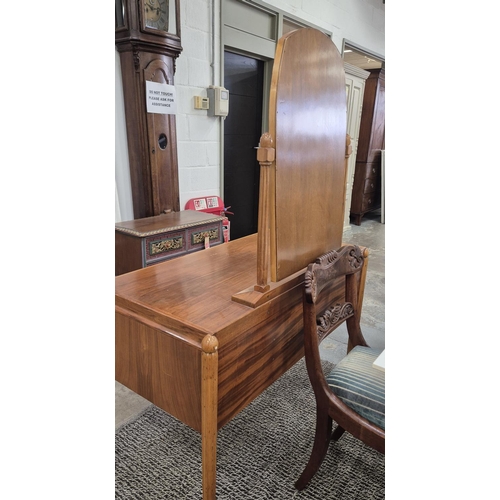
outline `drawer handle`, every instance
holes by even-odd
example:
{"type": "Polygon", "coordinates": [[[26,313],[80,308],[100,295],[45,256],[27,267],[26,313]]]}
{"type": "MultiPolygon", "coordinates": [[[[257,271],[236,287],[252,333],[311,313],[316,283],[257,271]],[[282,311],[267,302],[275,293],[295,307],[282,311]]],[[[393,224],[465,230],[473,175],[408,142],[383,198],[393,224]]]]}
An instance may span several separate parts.
{"type": "Polygon", "coordinates": [[[371,187],[374,188],[374,184],[372,183],[371,182],[371,187]]]}
{"type": "Polygon", "coordinates": [[[376,169],[374,168],[372,168],[372,172],[375,173],[376,173],[376,169]]]}

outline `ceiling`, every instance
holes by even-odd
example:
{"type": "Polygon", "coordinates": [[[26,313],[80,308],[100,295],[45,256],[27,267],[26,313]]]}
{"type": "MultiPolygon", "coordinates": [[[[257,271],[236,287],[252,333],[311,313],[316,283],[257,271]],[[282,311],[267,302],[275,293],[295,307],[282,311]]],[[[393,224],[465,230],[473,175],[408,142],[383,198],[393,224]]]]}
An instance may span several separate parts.
{"type": "Polygon", "coordinates": [[[345,48],[343,56],[345,62],[346,62],[362,69],[369,70],[381,68],[383,65],[383,61],[379,59],[375,59],[373,55],[369,56],[350,48],[345,48]]]}

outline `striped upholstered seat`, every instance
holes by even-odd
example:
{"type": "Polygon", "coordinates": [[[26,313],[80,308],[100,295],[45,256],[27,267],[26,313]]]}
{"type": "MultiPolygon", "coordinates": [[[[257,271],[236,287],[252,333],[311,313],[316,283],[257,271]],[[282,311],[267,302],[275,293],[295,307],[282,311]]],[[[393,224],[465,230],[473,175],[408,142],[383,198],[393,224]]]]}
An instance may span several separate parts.
{"type": "Polygon", "coordinates": [[[360,415],[381,428],[385,430],[385,372],[373,367],[373,363],[381,351],[362,346],[356,346],[335,366],[326,379],[331,390],[348,406],[360,415]]]}

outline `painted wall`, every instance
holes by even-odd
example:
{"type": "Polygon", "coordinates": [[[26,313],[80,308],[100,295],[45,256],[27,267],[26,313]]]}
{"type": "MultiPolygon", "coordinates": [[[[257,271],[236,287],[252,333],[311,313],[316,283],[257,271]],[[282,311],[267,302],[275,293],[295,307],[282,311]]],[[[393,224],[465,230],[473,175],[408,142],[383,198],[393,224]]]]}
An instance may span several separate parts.
{"type": "MultiPolygon", "coordinates": [[[[181,0],[181,33],[183,50],[176,63],[175,83],[177,98],[177,130],[180,202],[181,210],[190,198],[211,195],[224,196],[221,192],[221,135],[220,118],[208,117],[206,111],[194,110],[193,99],[196,95],[206,96],[206,88],[211,84],[220,85],[220,0],[213,0],[215,44],[212,51],[212,2],[208,0],[181,0]]],[[[385,6],[381,0],[259,0],[259,4],[277,9],[332,33],[332,40],[341,52],[344,38],[375,53],[385,55],[385,6]]],[[[119,55],[115,52],[115,150],[116,210],[115,217],[116,221],[133,219],[133,214],[123,103],[123,99],[119,55]]]]}

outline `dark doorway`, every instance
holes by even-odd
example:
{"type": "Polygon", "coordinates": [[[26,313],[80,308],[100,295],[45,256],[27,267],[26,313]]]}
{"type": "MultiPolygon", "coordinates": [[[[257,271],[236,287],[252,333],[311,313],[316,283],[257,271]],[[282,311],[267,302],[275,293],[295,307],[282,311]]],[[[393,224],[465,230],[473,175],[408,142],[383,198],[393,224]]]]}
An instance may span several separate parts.
{"type": "Polygon", "coordinates": [[[235,215],[230,215],[231,225],[231,241],[257,232],[260,169],[256,157],[256,151],[262,132],[262,115],[263,93],[264,62],[259,60],[225,51],[224,56],[224,87],[230,92],[230,110],[224,124],[224,203],[226,207],[231,206],[230,210],[235,215]]]}

